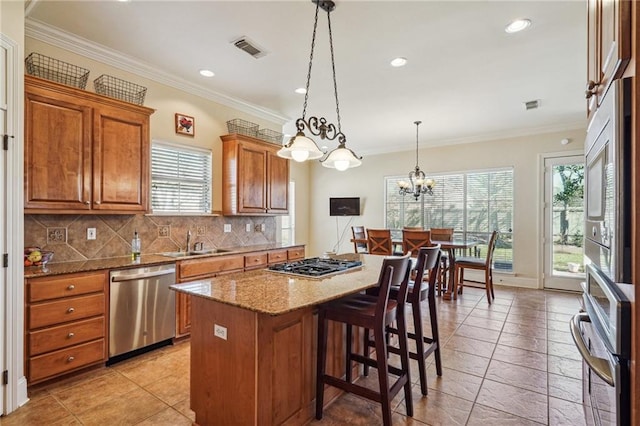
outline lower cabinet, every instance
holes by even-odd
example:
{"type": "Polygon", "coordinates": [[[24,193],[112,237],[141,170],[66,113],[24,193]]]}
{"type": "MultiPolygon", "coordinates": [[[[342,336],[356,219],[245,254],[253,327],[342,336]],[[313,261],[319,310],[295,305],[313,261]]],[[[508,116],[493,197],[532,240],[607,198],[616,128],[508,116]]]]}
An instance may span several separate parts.
{"type": "Polygon", "coordinates": [[[26,286],[26,344],[25,371],[30,385],[96,364],[105,362],[107,358],[107,347],[106,343],[107,327],[106,315],[108,280],[106,271],[84,273],[29,279],[26,286]]]}
{"type": "MultiPolygon", "coordinates": [[[[234,254],[178,261],[176,267],[178,283],[210,278],[224,274],[264,268],[271,264],[304,258],[305,252],[305,246],[297,246],[292,248],[260,251],[241,254],[234,254]]],[[[182,293],[176,293],[176,338],[187,337],[191,331],[191,297],[182,293]]]]}

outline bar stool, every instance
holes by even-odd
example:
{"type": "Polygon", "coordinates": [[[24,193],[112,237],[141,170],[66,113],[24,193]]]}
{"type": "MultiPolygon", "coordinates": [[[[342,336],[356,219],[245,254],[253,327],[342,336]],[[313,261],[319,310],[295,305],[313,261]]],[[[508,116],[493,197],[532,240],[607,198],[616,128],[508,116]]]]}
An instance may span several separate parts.
{"type": "MultiPolygon", "coordinates": [[[[414,281],[409,284],[407,299],[412,307],[414,333],[408,333],[408,337],[416,342],[416,352],[409,352],[410,358],[417,360],[422,394],[426,396],[428,392],[426,370],[426,358],[433,353],[435,358],[437,376],[442,376],[442,368],[435,298],[435,288],[437,284],[441,262],[441,255],[440,244],[430,247],[424,247],[420,248],[418,255],[414,281]],[[423,330],[421,301],[428,300],[431,329],[431,336],[425,336],[423,330]],[[428,285],[424,280],[425,274],[428,275],[428,285]]],[[[392,286],[390,293],[390,298],[396,297],[399,289],[392,286]]],[[[401,349],[391,346],[388,352],[399,353],[401,349]]],[[[396,329],[388,326],[387,333],[398,334],[396,329]]],[[[370,346],[370,341],[364,344],[370,346]]]]}
{"type": "Polygon", "coordinates": [[[316,419],[321,419],[323,415],[324,385],[327,384],[380,403],[382,408],[384,426],[391,425],[391,401],[400,390],[404,388],[407,416],[413,416],[413,410],[404,307],[408,288],[411,265],[410,257],[406,255],[401,257],[389,257],[384,259],[378,283],[378,296],[359,293],[328,302],[319,306],[318,321],[317,370],[316,403],[316,419]],[[346,324],[346,380],[326,374],[327,320],[342,322],[346,324]],[[376,355],[375,359],[352,352],[351,339],[353,325],[374,331],[376,355]],[[360,362],[367,366],[377,368],[379,373],[379,390],[377,391],[352,383],[351,361],[360,362]],[[388,353],[384,330],[396,320],[400,344],[399,353],[401,361],[401,369],[388,364],[388,353]],[[395,299],[389,298],[390,290],[392,285],[398,288],[395,299]],[[390,385],[388,373],[399,376],[394,383],[390,385]]]}

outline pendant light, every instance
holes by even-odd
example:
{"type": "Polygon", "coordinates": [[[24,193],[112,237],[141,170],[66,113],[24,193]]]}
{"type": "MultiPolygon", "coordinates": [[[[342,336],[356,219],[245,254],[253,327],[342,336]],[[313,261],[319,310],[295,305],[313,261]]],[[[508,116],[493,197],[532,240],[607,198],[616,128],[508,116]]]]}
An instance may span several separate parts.
{"type": "Polygon", "coordinates": [[[402,180],[398,182],[399,192],[402,195],[410,195],[414,197],[417,202],[420,196],[424,194],[433,195],[433,189],[435,185],[435,181],[431,178],[427,178],[424,172],[420,168],[418,162],[418,133],[419,125],[423,122],[419,121],[415,121],[416,129],[416,168],[409,173],[409,182],[402,180]]]}
{"type": "Polygon", "coordinates": [[[305,135],[305,129],[313,136],[318,136],[322,139],[334,140],[338,139],[339,146],[331,151],[321,163],[324,167],[333,168],[342,171],[361,165],[361,157],[356,156],[352,150],[346,147],[346,136],[342,133],[338,97],[330,14],[335,8],[335,2],[328,0],[311,0],[316,4],[316,8],[306,86],[302,117],[296,120],[297,133],[277,152],[278,156],[300,162],[321,158],[324,154],[313,140],[305,135]],[[325,117],[318,118],[313,116],[306,118],[306,112],[309,95],[309,90],[319,11],[320,7],[327,12],[330,48],[337,119],[337,127],[332,123],[328,123],[325,117]]]}

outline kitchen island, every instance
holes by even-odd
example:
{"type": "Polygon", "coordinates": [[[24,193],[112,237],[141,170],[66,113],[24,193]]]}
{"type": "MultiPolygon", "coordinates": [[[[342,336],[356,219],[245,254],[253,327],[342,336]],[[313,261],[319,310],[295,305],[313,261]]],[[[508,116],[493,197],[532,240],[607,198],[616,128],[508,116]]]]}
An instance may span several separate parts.
{"type": "MultiPolygon", "coordinates": [[[[191,408],[196,414],[196,423],[202,425],[228,424],[255,425],[304,424],[314,417],[315,370],[317,323],[316,306],[321,303],[363,290],[376,285],[383,258],[376,255],[347,255],[362,261],[362,267],[324,278],[307,278],[270,271],[266,269],[233,274],[171,286],[175,290],[192,296],[191,329],[191,408]]],[[[344,375],[344,340],[343,327],[339,324],[330,324],[327,370],[333,374],[344,375]]],[[[331,402],[340,392],[334,388],[326,388],[325,401],[331,402]]],[[[357,349],[359,340],[355,332],[354,342],[357,349]]]]}

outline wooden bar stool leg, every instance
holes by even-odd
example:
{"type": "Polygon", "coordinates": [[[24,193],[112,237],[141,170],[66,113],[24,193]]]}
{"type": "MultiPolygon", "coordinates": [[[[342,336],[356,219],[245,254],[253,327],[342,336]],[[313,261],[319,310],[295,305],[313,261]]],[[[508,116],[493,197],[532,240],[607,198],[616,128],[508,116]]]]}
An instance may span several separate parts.
{"type": "Polygon", "coordinates": [[[346,324],[346,363],[346,381],[350,383],[352,382],[352,364],[351,360],[352,346],[352,324],[346,324]]]}
{"type": "Polygon", "coordinates": [[[391,403],[389,395],[389,388],[387,347],[385,337],[385,330],[383,324],[374,328],[374,334],[376,354],[376,358],[379,381],[380,397],[381,401],[383,422],[384,426],[392,425],[391,414],[391,403]]]}
{"type": "MultiPolygon", "coordinates": [[[[363,341],[363,355],[366,359],[368,357],[370,352],[369,348],[370,336],[370,330],[365,328],[364,331],[363,336],[364,334],[363,341]]],[[[363,366],[363,374],[364,376],[368,376],[369,370],[369,366],[365,363],[363,366]]]]}
{"type": "Polygon", "coordinates": [[[436,348],[434,352],[437,375],[442,377],[442,367],[440,345],[439,338],[438,323],[436,311],[436,303],[434,298],[429,298],[428,301],[430,320],[432,334],[432,338],[436,345],[436,348]]]}
{"type": "MultiPolygon", "coordinates": [[[[406,374],[406,383],[404,384],[405,402],[408,417],[413,417],[413,407],[411,387],[412,385],[410,377],[410,371],[409,360],[410,360],[408,344],[408,340],[405,315],[403,309],[398,314],[398,326],[399,344],[401,355],[401,366],[404,374],[406,374]]],[[[425,379],[425,387],[426,385],[426,377],[425,379]]],[[[424,362],[424,357],[422,357],[422,358],[424,362]]]]}
{"type": "Polygon", "coordinates": [[[422,319],[420,304],[413,304],[412,309],[413,317],[416,348],[416,358],[418,365],[421,389],[422,395],[426,396],[428,392],[426,371],[425,354],[422,319]]]}
{"type": "Polygon", "coordinates": [[[324,384],[323,378],[325,373],[327,338],[327,323],[323,312],[321,309],[318,316],[318,334],[317,357],[317,367],[316,400],[316,419],[322,419],[323,415],[324,384]]]}

